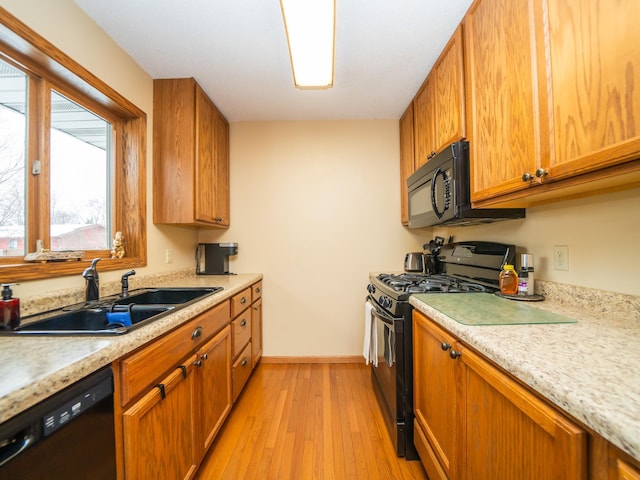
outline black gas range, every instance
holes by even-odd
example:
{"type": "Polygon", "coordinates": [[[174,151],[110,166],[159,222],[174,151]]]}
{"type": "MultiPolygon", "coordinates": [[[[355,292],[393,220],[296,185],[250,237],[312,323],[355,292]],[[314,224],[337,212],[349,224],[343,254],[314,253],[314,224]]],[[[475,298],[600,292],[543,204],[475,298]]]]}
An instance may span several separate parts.
{"type": "Polygon", "coordinates": [[[515,262],[515,246],[492,242],[470,241],[448,243],[435,252],[432,264],[437,265],[437,272],[429,274],[413,273],[386,273],[370,275],[367,301],[370,305],[372,318],[375,322],[379,346],[376,361],[372,367],[372,381],[385,421],[398,455],[411,459],[418,459],[413,442],[413,400],[412,307],[409,301],[410,295],[418,293],[441,294],[447,293],[460,294],[460,300],[464,301],[464,292],[484,292],[493,293],[499,289],[498,277],[503,264],[515,262]]]}

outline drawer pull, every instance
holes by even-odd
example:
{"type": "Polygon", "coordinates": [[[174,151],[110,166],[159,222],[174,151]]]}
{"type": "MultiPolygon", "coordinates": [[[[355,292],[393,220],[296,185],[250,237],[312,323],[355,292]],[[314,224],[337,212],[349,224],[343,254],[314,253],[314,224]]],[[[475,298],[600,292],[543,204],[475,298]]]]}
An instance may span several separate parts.
{"type": "Polygon", "coordinates": [[[450,358],[453,360],[454,360],[461,356],[462,354],[462,352],[456,351],[452,349],[449,353],[450,358]]]}
{"type": "Polygon", "coordinates": [[[241,361],[241,366],[243,367],[247,365],[247,358],[243,358],[242,363],[241,361]]]}
{"type": "Polygon", "coordinates": [[[163,401],[166,397],[165,385],[163,384],[157,384],[156,387],[159,388],[161,396],[161,398],[163,401]]]}
{"type": "Polygon", "coordinates": [[[201,367],[203,364],[202,360],[200,359],[199,359],[195,361],[194,364],[197,367],[201,367]]]}
{"type": "Polygon", "coordinates": [[[256,293],[261,293],[261,288],[259,287],[256,288],[256,293]]]}
{"type": "Polygon", "coordinates": [[[243,327],[245,327],[247,323],[246,318],[243,318],[241,322],[240,321],[240,326],[243,327]]]}
{"type": "Polygon", "coordinates": [[[446,351],[451,348],[451,344],[445,343],[447,342],[442,342],[441,345],[441,349],[444,351],[446,351]]]}
{"type": "Polygon", "coordinates": [[[202,327],[198,326],[199,327],[196,327],[192,333],[191,338],[194,340],[201,336],[202,334],[202,327]]]}
{"type": "Polygon", "coordinates": [[[204,353],[206,354],[204,354],[199,357],[203,360],[207,360],[208,358],[208,354],[204,353]]]}
{"type": "Polygon", "coordinates": [[[182,375],[185,380],[187,377],[187,373],[186,366],[182,365],[179,365],[179,366],[175,368],[178,368],[182,370],[182,375]]]}
{"type": "Polygon", "coordinates": [[[246,301],[246,297],[242,297],[240,301],[241,304],[245,304],[247,300],[246,301]]]}

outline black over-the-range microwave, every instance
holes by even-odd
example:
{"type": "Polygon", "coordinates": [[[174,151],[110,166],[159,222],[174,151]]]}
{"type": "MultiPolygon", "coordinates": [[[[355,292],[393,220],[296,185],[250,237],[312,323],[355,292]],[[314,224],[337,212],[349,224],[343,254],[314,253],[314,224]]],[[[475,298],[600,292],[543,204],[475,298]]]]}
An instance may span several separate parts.
{"type": "Polygon", "coordinates": [[[475,209],[471,208],[470,189],[469,142],[465,141],[460,141],[450,145],[438,154],[431,158],[407,179],[409,227],[414,228],[425,227],[437,225],[470,225],[525,217],[525,209],[519,208],[509,208],[475,209]]]}

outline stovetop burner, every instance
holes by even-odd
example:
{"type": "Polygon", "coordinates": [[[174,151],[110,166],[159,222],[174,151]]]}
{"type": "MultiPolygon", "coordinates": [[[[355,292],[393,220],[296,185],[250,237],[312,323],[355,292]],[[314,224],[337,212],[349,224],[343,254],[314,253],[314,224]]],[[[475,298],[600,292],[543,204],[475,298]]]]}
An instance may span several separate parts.
{"type": "Polygon", "coordinates": [[[378,275],[378,279],[394,291],[400,293],[408,293],[406,294],[421,293],[439,292],[448,293],[479,292],[493,291],[485,286],[471,280],[461,279],[453,276],[440,274],[404,274],[382,274],[378,275]]]}

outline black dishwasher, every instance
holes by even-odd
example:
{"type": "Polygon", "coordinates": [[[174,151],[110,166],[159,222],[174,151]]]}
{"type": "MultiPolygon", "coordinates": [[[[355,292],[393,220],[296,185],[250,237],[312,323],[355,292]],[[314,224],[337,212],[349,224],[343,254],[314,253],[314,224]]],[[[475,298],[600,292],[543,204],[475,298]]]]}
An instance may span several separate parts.
{"type": "Polygon", "coordinates": [[[116,478],[115,444],[113,390],[113,374],[110,367],[106,367],[73,384],[69,387],[0,425],[0,480],[59,479],[79,479],[103,480],[116,478]]]}

